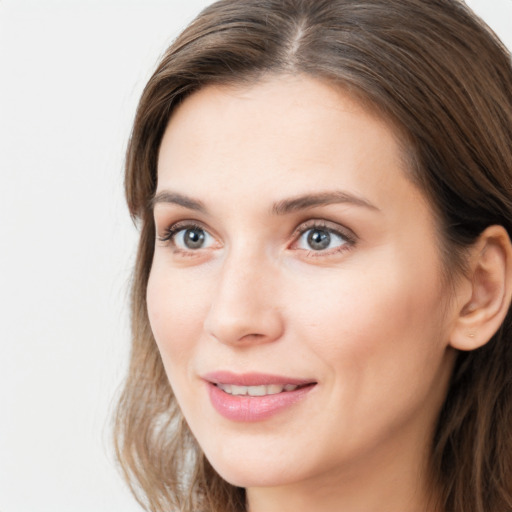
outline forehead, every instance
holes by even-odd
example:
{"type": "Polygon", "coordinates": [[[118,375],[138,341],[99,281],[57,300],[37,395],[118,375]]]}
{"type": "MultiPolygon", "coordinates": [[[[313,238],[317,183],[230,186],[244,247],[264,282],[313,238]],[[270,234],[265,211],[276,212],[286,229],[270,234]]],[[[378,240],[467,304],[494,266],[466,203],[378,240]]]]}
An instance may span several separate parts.
{"type": "Polygon", "coordinates": [[[270,78],[250,86],[231,87],[225,86],[208,86],[191,95],[175,110],[164,135],[160,150],[158,166],[158,189],[171,188],[180,192],[213,196],[218,193],[231,191],[251,197],[256,189],[266,189],[268,199],[279,200],[278,194],[294,195],[309,192],[312,188],[321,189],[336,187],[352,192],[359,192],[369,185],[377,195],[386,193],[390,181],[397,181],[392,186],[399,190],[398,182],[409,181],[399,138],[393,125],[369,110],[342,89],[309,77],[280,76],[270,78]]]}

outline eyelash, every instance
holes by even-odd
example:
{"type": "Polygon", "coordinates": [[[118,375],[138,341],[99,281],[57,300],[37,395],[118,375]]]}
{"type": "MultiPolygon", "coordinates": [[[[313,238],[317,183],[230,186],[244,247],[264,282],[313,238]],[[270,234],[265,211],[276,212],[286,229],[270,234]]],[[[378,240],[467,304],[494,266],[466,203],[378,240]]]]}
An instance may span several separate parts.
{"type": "MultiPolygon", "coordinates": [[[[333,249],[322,250],[314,251],[316,250],[299,249],[307,252],[307,257],[321,257],[350,250],[357,243],[357,236],[349,229],[336,225],[336,228],[330,226],[328,222],[324,220],[311,220],[303,223],[295,229],[292,236],[293,240],[292,245],[297,244],[302,236],[309,231],[317,229],[317,230],[326,232],[342,238],[346,243],[333,249]]],[[[158,237],[159,242],[171,244],[177,253],[188,254],[198,252],[199,249],[194,250],[192,249],[188,250],[177,247],[174,240],[176,235],[183,230],[202,230],[209,234],[208,230],[204,228],[201,224],[189,221],[182,221],[169,226],[165,231],[163,235],[158,237]]]]}
{"type": "Polygon", "coordinates": [[[163,236],[158,237],[159,241],[166,243],[167,242],[174,243],[174,238],[177,233],[181,231],[186,229],[193,230],[197,229],[207,231],[201,225],[193,222],[183,221],[185,222],[179,222],[170,226],[166,228],[163,236]]]}

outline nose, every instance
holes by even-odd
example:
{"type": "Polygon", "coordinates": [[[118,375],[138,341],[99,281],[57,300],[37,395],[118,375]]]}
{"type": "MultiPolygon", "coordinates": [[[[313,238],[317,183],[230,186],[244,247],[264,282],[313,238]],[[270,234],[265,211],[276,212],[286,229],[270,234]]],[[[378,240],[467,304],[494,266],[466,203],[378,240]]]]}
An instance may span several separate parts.
{"type": "Polygon", "coordinates": [[[219,275],[213,301],[204,323],[205,332],[220,342],[239,346],[266,343],[274,341],[281,337],[284,325],[281,310],[277,302],[278,290],[277,268],[270,262],[232,255],[225,260],[219,275]]]}

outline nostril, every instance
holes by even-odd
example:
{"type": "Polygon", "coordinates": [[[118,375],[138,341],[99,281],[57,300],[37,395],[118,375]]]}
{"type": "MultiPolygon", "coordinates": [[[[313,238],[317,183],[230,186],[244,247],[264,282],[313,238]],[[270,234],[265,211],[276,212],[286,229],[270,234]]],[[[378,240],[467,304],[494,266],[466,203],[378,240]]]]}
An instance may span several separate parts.
{"type": "Polygon", "coordinates": [[[215,296],[204,321],[205,334],[221,342],[229,344],[252,343],[264,343],[272,341],[281,337],[284,324],[281,311],[273,302],[271,294],[263,287],[254,288],[249,286],[250,282],[240,283],[240,279],[227,276],[223,276],[215,296]]]}
{"type": "Polygon", "coordinates": [[[264,337],[266,335],[262,334],[256,333],[250,333],[252,334],[248,334],[241,337],[240,340],[243,340],[247,338],[250,339],[260,339],[264,337]]]}

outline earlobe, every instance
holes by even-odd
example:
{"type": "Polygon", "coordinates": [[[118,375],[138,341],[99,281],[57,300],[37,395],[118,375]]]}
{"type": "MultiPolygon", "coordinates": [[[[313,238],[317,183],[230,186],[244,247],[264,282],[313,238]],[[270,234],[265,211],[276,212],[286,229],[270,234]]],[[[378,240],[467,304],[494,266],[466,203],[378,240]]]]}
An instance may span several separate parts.
{"type": "Polygon", "coordinates": [[[506,230],[501,226],[490,226],[481,235],[470,251],[469,262],[469,271],[465,279],[466,290],[468,283],[470,292],[463,298],[450,339],[450,345],[457,349],[466,351],[476,349],[486,344],[497,331],[503,322],[511,305],[512,295],[512,245],[506,230]]]}

